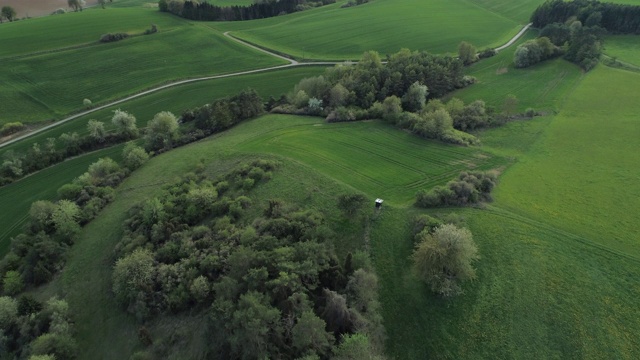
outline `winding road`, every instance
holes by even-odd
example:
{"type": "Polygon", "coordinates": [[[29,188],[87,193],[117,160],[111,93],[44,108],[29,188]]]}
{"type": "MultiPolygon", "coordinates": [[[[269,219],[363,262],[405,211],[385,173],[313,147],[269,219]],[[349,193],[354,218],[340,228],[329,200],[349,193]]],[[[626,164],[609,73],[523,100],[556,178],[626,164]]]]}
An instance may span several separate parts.
{"type": "MultiPolygon", "coordinates": [[[[329,66],[335,65],[342,62],[324,62],[320,61],[306,62],[301,62],[254,45],[232,36],[228,30],[222,35],[242,45],[288,62],[288,64],[258,69],[244,71],[226,74],[201,77],[177,81],[140,92],[136,94],[117,100],[96,107],[70,116],[38,129],[19,136],[0,144],[0,148],[4,147],[48,130],[52,128],[86,115],[116,105],[169,88],[195,82],[239,76],[264,72],[302,66],[320,66],[324,65],[329,66]]],[[[522,28],[514,37],[505,44],[495,49],[496,51],[500,51],[508,47],[517,41],[529,28],[533,24],[529,23],[522,28]]]]}

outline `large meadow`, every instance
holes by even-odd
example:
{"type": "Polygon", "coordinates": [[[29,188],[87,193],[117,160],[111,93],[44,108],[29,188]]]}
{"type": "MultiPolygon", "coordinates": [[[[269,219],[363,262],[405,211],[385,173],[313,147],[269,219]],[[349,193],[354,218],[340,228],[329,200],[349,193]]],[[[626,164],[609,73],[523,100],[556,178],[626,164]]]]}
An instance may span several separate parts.
{"type": "MultiPolygon", "coordinates": [[[[69,253],[65,269],[49,284],[28,291],[42,301],[53,295],[65,296],[74,317],[80,359],[123,359],[143,348],[138,339],[140,323],[115,302],[111,289],[114,249],[122,236],[122,224],[134,204],[159,194],[163,186],[199,166],[212,178],[250,159],[266,158],[283,164],[271,181],[252,190],[257,209],[275,198],[322,211],[338,236],[334,243],[339,259],[362,248],[370,252],[380,284],[379,294],[386,333],[385,354],[390,359],[568,358],[593,359],[634,359],[640,357],[639,266],[640,156],[635,148],[640,133],[639,72],[632,66],[609,67],[603,61],[588,73],[560,57],[523,69],[513,67],[514,47],[539,35],[533,28],[511,47],[464,69],[478,82],[448,95],[469,102],[480,99],[499,111],[508,95],[516,96],[518,113],[532,107],[540,116],[514,119],[503,126],[474,132],[481,144],[465,147],[423,139],[378,120],[330,124],[317,117],[267,114],[197,142],[154,157],[115,189],[114,201],[83,229],[69,253]],[[448,300],[433,294],[411,271],[414,217],[420,214],[451,215],[471,230],[482,258],[477,262],[477,279],[465,284],[463,295],[448,300]],[[444,184],[466,170],[495,170],[501,174],[491,202],[478,207],[425,209],[414,207],[415,192],[444,184]],[[362,193],[370,202],[379,197],[386,200],[380,213],[367,212],[363,222],[346,220],[335,207],[337,195],[348,192],[362,193]]],[[[377,50],[384,56],[402,48],[454,55],[460,41],[470,41],[480,49],[502,45],[518,32],[541,1],[469,0],[375,0],[363,5],[341,8],[345,1],[297,13],[260,20],[224,23],[188,21],[160,11],[141,0],[116,1],[106,8],[0,24],[0,120],[0,124],[19,120],[36,126],[62,118],[86,108],[85,98],[99,105],[172,81],[285,65],[285,61],[239,44],[223,35],[227,30],[240,39],[301,60],[355,60],[366,50],[377,50]],[[133,37],[106,45],[97,41],[106,32],[129,32],[133,37]],[[159,27],[158,34],[140,35],[153,23],[159,27]]],[[[326,65],[295,67],[180,85],[100,110],[1,148],[0,153],[25,151],[38,142],[73,131],[86,136],[89,119],[104,121],[109,131],[112,112],[118,108],[134,114],[141,128],[159,111],[181,112],[250,87],[266,99],[288,93],[300,79],[322,74],[326,65]]],[[[122,144],[75,157],[0,188],[0,254],[4,255],[26,221],[32,201],[55,198],[57,189],[82,174],[96,159],[107,156],[120,160],[122,144]]],[[[177,358],[199,358],[207,346],[207,318],[195,311],[157,319],[144,324],[156,339],[169,343],[176,332],[190,340],[180,345],[177,358]]],[[[639,36],[607,36],[603,53],[625,64],[640,66],[639,36]]],[[[218,0],[215,5],[246,4],[251,2],[218,0]]],[[[637,0],[615,2],[639,4],[637,0]]]]}

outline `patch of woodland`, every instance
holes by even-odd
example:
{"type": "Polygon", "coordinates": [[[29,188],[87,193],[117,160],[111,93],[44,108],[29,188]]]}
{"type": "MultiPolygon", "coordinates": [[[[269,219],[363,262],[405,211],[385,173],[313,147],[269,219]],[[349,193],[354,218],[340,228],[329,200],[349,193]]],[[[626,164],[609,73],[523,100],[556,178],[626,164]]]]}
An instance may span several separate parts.
{"type": "Polygon", "coordinates": [[[258,0],[253,4],[246,6],[237,5],[231,6],[218,6],[206,2],[175,0],[160,0],[158,3],[160,12],[169,12],[173,14],[190,20],[211,21],[241,21],[268,18],[288,14],[326,5],[335,3],[335,0],[321,0],[317,1],[299,0],[258,0]]]}
{"type": "MultiPolygon", "coordinates": [[[[189,173],[179,181],[165,187],[162,193],[133,207],[123,225],[124,235],[115,252],[116,258],[113,275],[113,290],[117,300],[125,310],[134,315],[144,324],[160,317],[198,311],[209,318],[209,352],[206,358],[219,359],[241,358],[318,359],[347,359],[355,353],[371,358],[381,358],[384,334],[377,296],[377,280],[366,255],[348,256],[343,264],[338,260],[333,247],[336,235],[330,230],[322,213],[271,198],[261,209],[251,197],[251,190],[270,179],[280,165],[275,161],[257,160],[245,164],[216,179],[210,179],[202,173],[189,173]]],[[[168,349],[147,330],[145,337],[148,348],[139,356],[166,357],[168,349]]]]}

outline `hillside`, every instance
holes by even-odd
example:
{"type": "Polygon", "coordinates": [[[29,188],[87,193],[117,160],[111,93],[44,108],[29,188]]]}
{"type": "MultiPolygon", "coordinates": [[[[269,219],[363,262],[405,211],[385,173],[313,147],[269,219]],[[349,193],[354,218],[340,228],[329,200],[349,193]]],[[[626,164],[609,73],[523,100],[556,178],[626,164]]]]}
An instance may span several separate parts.
{"type": "MultiPolygon", "coordinates": [[[[101,105],[106,106],[1,147],[0,176],[11,183],[0,187],[0,345],[0,358],[40,360],[36,355],[56,354],[56,359],[261,359],[486,359],[502,358],[639,359],[640,251],[636,215],[640,209],[640,156],[634,147],[640,134],[638,94],[640,90],[640,36],[606,34],[601,60],[589,72],[560,56],[520,69],[513,64],[517,47],[538,37],[541,29],[529,29],[512,46],[466,66],[456,57],[443,59],[416,52],[384,58],[402,48],[454,56],[463,40],[480,49],[502,45],[521,29],[542,0],[511,1],[499,0],[375,0],[344,8],[345,1],[260,20],[229,22],[197,22],[159,11],[154,1],[116,0],[105,7],[0,24],[0,126],[18,120],[30,126],[4,141],[101,105]],[[414,266],[417,242],[435,239],[443,223],[469,230],[478,251],[474,280],[461,282],[461,294],[438,293],[414,266]],[[7,174],[28,157],[73,146],[72,135],[101,144],[29,174],[9,179],[7,174]],[[452,180],[486,171],[498,179],[485,194],[452,180]],[[117,109],[134,115],[139,135],[118,138],[122,126],[111,121],[117,109]],[[114,105],[110,102],[166,84],[202,77],[206,79],[168,87],[114,105]],[[427,208],[416,193],[440,190],[439,205],[427,208]],[[112,43],[99,43],[102,33],[127,32],[131,37],[112,43]],[[123,142],[131,140],[140,157],[134,167],[123,142]],[[435,89],[447,89],[443,98],[426,101],[435,89]],[[334,64],[330,60],[354,60],[370,49],[361,62],[334,64]],[[92,165],[106,156],[119,162],[92,165]],[[265,51],[225,36],[226,32],[265,51]],[[142,35],[154,23],[159,32],[142,35]],[[384,199],[381,208],[374,208],[374,199],[384,199]],[[421,83],[423,73],[435,83],[421,83]]],[[[211,0],[216,5],[248,5],[250,0],[211,0]]],[[[458,281],[447,264],[438,269],[447,280],[458,281]]],[[[640,5],[640,0],[625,0],[618,3],[640,5]]]]}

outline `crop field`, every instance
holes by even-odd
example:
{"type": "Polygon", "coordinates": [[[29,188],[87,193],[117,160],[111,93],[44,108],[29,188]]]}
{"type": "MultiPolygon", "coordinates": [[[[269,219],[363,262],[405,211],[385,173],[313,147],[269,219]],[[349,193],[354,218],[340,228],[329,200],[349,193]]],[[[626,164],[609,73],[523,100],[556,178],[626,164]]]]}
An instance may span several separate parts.
{"type": "Polygon", "coordinates": [[[119,160],[123,145],[90,153],[84,156],[68,160],[56,166],[48,168],[25,178],[20,181],[0,188],[0,202],[4,211],[0,211],[0,258],[8,251],[11,237],[18,235],[26,221],[31,204],[38,200],[51,200],[55,198],[57,189],[87,171],[90,164],[103,157],[109,157],[117,161],[119,160]]]}
{"type": "Polygon", "coordinates": [[[640,188],[638,168],[640,156],[636,150],[637,139],[640,135],[640,124],[637,115],[640,111],[637,94],[640,89],[640,74],[600,66],[587,75],[576,90],[569,96],[560,114],[556,116],[542,138],[523,161],[516,164],[503,175],[503,182],[496,192],[496,199],[510,209],[514,209],[535,219],[549,223],[587,238],[594,246],[608,248],[640,259],[640,248],[637,236],[640,230],[636,215],[640,207],[640,188]]]}
{"type": "Polygon", "coordinates": [[[0,91],[0,123],[13,121],[34,122],[50,119],[82,108],[85,97],[95,103],[104,102],[172,80],[199,76],[219,74],[283,64],[283,61],[240,45],[205,27],[196,25],[150,35],[137,37],[110,44],[104,44],[56,53],[27,57],[6,61],[0,74],[0,81],[6,84],[0,91]]]}
{"type": "Polygon", "coordinates": [[[369,3],[344,9],[338,4],[331,5],[290,15],[285,18],[278,17],[247,22],[221,23],[208,23],[208,25],[225,30],[232,30],[234,35],[251,42],[304,59],[358,59],[364,51],[375,50],[383,54],[395,53],[402,48],[408,48],[412,50],[424,50],[434,53],[456,53],[458,45],[461,41],[468,41],[480,48],[500,45],[517,33],[522,24],[479,7],[469,5],[468,1],[458,0],[449,1],[443,0],[426,1],[418,0],[376,0],[369,3]]]}
{"type": "Polygon", "coordinates": [[[53,128],[22,141],[0,148],[0,154],[8,150],[23,151],[31,147],[34,142],[43,143],[48,138],[53,137],[57,138],[63,133],[76,132],[81,135],[87,135],[87,124],[89,120],[94,119],[104,122],[106,129],[112,129],[111,118],[115,109],[126,111],[136,116],[138,127],[145,127],[147,122],[152,119],[155,114],[161,111],[170,111],[179,116],[185,109],[201,106],[215,99],[235,94],[249,87],[255,89],[265,100],[272,96],[276,98],[288,92],[301,78],[316,76],[324,72],[324,67],[318,66],[307,66],[295,68],[283,69],[275,71],[202,81],[178,86],[147,95],[123,104],[113,106],[87,115],[53,128]]]}
{"type": "Polygon", "coordinates": [[[468,73],[478,78],[478,83],[448,95],[447,98],[457,97],[467,102],[482,99],[489,105],[500,111],[504,101],[508,95],[515,95],[518,100],[518,110],[523,111],[529,107],[545,111],[557,111],[560,107],[565,96],[574,88],[581,76],[581,71],[579,67],[562,59],[555,59],[543,62],[525,69],[516,69],[513,64],[513,56],[517,45],[536,36],[536,30],[531,30],[515,44],[499,53],[495,56],[479,62],[470,67],[468,73]]]}
{"type": "Polygon", "coordinates": [[[605,39],[604,50],[605,54],[611,57],[615,57],[616,59],[633,65],[640,66],[640,35],[617,35],[615,36],[610,36],[605,39]]]}

